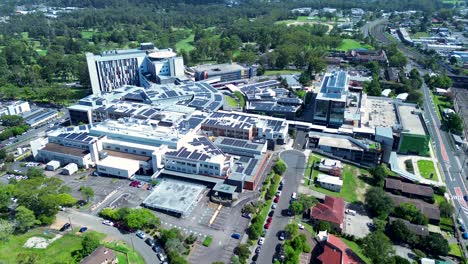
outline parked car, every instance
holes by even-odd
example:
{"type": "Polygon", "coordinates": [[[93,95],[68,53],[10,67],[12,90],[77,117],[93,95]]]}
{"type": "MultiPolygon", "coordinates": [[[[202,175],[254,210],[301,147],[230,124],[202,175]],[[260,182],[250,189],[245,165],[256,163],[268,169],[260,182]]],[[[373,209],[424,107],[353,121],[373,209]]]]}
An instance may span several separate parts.
{"type": "Polygon", "coordinates": [[[276,204],[272,204],[271,208],[274,209],[276,209],[277,205],[276,204]]]}
{"type": "Polygon", "coordinates": [[[114,223],[113,222],[108,220],[104,220],[103,222],[102,220],[102,224],[110,226],[114,226],[114,223]]]}
{"type": "Polygon", "coordinates": [[[278,188],[279,191],[282,191],[283,187],[283,185],[280,185],[278,188]]]}
{"type": "Polygon", "coordinates": [[[296,192],[293,192],[291,196],[291,198],[295,200],[297,197],[297,196],[296,192]]]}
{"type": "Polygon", "coordinates": [[[285,232],[284,231],[280,231],[279,236],[278,235],[279,240],[283,241],[285,238],[285,232]]]}
{"type": "Polygon", "coordinates": [[[467,232],[463,232],[462,235],[462,236],[464,239],[468,239],[468,233],[467,232]]]}
{"type": "Polygon", "coordinates": [[[267,219],[267,223],[271,223],[273,219],[274,218],[270,217],[267,219]]]}
{"type": "Polygon", "coordinates": [[[273,210],[269,212],[268,216],[271,217],[273,216],[275,211],[273,210]]]}
{"type": "Polygon", "coordinates": [[[267,223],[264,225],[264,229],[269,229],[269,228],[271,224],[272,223],[267,223]]]}
{"type": "Polygon", "coordinates": [[[466,229],[465,225],[460,225],[460,230],[461,232],[465,232],[466,230],[466,229]]]}
{"type": "Polygon", "coordinates": [[[255,261],[258,259],[259,255],[258,253],[256,254],[252,257],[252,260],[255,261]]]}
{"type": "Polygon", "coordinates": [[[241,235],[238,233],[234,233],[230,236],[235,239],[240,239],[241,235]]]}
{"type": "Polygon", "coordinates": [[[305,228],[304,225],[303,225],[299,223],[298,224],[299,229],[303,230],[305,228]]]}
{"type": "Polygon", "coordinates": [[[266,237],[267,232],[268,231],[264,229],[262,233],[261,237],[266,237]]]}
{"type": "Polygon", "coordinates": [[[255,250],[256,255],[257,254],[261,251],[262,247],[263,246],[258,246],[255,250]]]}
{"type": "Polygon", "coordinates": [[[142,231],[138,230],[136,233],[136,236],[142,239],[143,239],[147,236],[142,231]]]}
{"type": "Polygon", "coordinates": [[[356,211],[355,210],[347,209],[346,208],[345,213],[353,216],[357,215],[356,214],[356,211]]]}
{"type": "Polygon", "coordinates": [[[265,240],[265,238],[261,237],[260,239],[259,237],[258,243],[259,245],[263,245],[265,240]]]}
{"type": "Polygon", "coordinates": [[[88,228],[86,227],[81,227],[79,230],[80,233],[82,233],[86,232],[88,228]]]}
{"type": "Polygon", "coordinates": [[[281,193],[281,191],[277,191],[276,194],[276,196],[279,196],[277,197],[281,196],[282,191],[281,193]]]}
{"type": "Polygon", "coordinates": [[[162,251],[162,249],[158,246],[156,245],[152,247],[152,250],[157,253],[161,253],[162,251]]]}
{"type": "Polygon", "coordinates": [[[251,219],[252,218],[252,214],[248,213],[243,213],[242,216],[248,219],[251,219]]]}
{"type": "Polygon", "coordinates": [[[465,201],[468,201],[468,195],[464,195],[463,197],[465,201]]]}
{"type": "Polygon", "coordinates": [[[70,228],[71,226],[71,224],[69,223],[65,223],[60,229],[61,233],[62,232],[70,228]]]}
{"type": "Polygon", "coordinates": [[[140,188],[144,186],[144,183],[143,182],[139,182],[139,185],[138,183],[137,188],[140,188]]]}
{"type": "Polygon", "coordinates": [[[160,261],[165,261],[166,259],[166,258],[162,253],[158,253],[156,254],[157,256],[160,261]]]}
{"type": "Polygon", "coordinates": [[[279,201],[279,197],[277,196],[276,198],[275,196],[274,203],[278,203],[279,201]]]}
{"type": "Polygon", "coordinates": [[[149,238],[148,237],[145,241],[145,243],[152,247],[156,246],[155,245],[155,243],[153,239],[149,238]]]}
{"type": "Polygon", "coordinates": [[[133,180],[130,184],[131,187],[137,187],[141,182],[136,180],[134,182],[133,180]]]}

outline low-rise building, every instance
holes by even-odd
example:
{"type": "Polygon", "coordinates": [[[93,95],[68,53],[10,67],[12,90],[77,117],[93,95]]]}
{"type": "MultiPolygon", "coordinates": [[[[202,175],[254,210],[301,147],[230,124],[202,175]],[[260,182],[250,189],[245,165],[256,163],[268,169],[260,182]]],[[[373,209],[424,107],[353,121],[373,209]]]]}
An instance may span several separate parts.
{"type": "Polygon", "coordinates": [[[31,111],[31,109],[29,103],[25,101],[10,101],[12,102],[0,103],[0,116],[7,115],[21,115],[27,112],[31,111]]]}
{"type": "Polygon", "coordinates": [[[429,220],[429,222],[438,225],[440,221],[440,209],[435,205],[425,202],[421,200],[408,198],[403,196],[395,195],[388,193],[390,194],[388,194],[393,201],[396,207],[404,203],[409,203],[415,205],[429,220]]]}
{"type": "Polygon", "coordinates": [[[363,262],[356,253],[351,250],[340,238],[331,234],[325,233],[320,232],[317,239],[321,248],[320,254],[317,258],[320,263],[325,264],[359,264],[363,262]]]}
{"type": "Polygon", "coordinates": [[[336,197],[326,196],[323,203],[319,203],[313,207],[309,211],[309,216],[312,221],[316,224],[320,221],[324,221],[330,223],[332,227],[336,230],[340,232],[343,228],[344,218],[344,213],[345,203],[343,199],[336,197]]]}
{"type": "Polygon", "coordinates": [[[334,176],[341,176],[343,167],[341,161],[332,159],[324,158],[323,158],[318,165],[318,169],[321,171],[328,173],[334,176]]]}
{"type": "Polygon", "coordinates": [[[316,179],[318,184],[323,188],[336,192],[340,192],[343,185],[343,181],[338,177],[324,174],[318,174],[317,179],[316,179]]]}
{"type": "Polygon", "coordinates": [[[350,51],[346,53],[346,59],[353,63],[366,63],[375,61],[381,64],[386,65],[388,64],[388,60],[386,54],[384,50],[366,50],[356,49],[354,50],[350,50],[350,51]]]}
{"type": "Polygon", "coordinates": [[[430,138],[426,124],[424,120],[422,112],[413,105],[407,104],[401,104],[396,107],[397,116],[401,125],[400,135],[400,139],[398,147],[398,152],[402,154],[414,154],[426,156],[429,155],[429,144],[430,138]]]}
{"type": "Polygon", "coordinates": [[[118,262],[116,252],[108,248],[103,246],[100,246],[97,248],[89,255],[82,260],[81,260],[80,264],[117,264],[118,262]]]}
{"type": "Polygon", "coordinates": [[[205,80],[210,78],[219,77],[221,82],[231,81],[243,79],[248,79],[256,75],[256,67],[248,67],[235,63],[226,63],[224,64],[202,65],[198,65],[193,68],[195,75],[195,80],[198,81],[205,80]]]}
{"type": "Polygon", "coordinates": [[[67,164],[67,165],[63,167],[62,174],[67,175],[71,175],[78,171],[78,167],[77,164],[73,163],[71,163],[67,164]]]}
{"type": "Polygon", "coordinates": [[[395,221],[398,220],[402,221],[407,228],[412,232],[417,235],[423,237],[425,237],[429,235],[429,231],[428,227],[421,225],[412,224],[412,223],[406,220],[392,217],[389,217],[389,224],[390,224],[395,221]]]}
{"type": "Polygon", "coordinates": [[[404,182],[400,180],[392,178],[385,178],[385,190],[393,193],[403,195],[412,198],[424,199],[431,200],[434,196],[434,192],[432,188],[433,187],[417,184],[404,182]]]}

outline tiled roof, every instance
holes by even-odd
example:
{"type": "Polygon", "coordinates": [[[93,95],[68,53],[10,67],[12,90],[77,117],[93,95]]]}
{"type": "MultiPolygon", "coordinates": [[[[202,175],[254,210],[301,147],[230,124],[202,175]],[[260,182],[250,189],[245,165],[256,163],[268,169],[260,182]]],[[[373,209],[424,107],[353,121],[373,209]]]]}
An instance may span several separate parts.
{"type": "Polygon", "coordinates": [[[433,197],[434,193],[433,189],[429,186],[420,185],[411,183],[402,182],[402,181],[397,179],[387,178],[385,182],[385,188],[391,190],[397,190],[403,193],[410,194],[427,197],[433,197]]]}
{"type": "Polygon", "coordinates": [[[326,196],[324,203],[320,203],[313,207],[311,211],[311,217],[318,220],[321,220],[342,225],[344,218],[344,210],[345,204],[343,199],[334,197],[326,196]]]}
{"type": "Polygon", "coordinates": [[[324,264],[358,264],[363,263],[361,259],[339,238],[333,235],[329,234],[326,244],[324,246],[324,252],[317,258],[324,264]]]}

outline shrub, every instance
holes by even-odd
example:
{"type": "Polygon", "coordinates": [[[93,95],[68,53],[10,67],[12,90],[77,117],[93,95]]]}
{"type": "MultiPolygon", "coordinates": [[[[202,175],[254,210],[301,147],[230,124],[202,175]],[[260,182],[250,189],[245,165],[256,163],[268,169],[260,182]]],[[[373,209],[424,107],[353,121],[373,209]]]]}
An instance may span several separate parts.
{"type": "Polygon", "coordinates": [[[278,174],[281,175],[286,171],[287,167],[285,163],[280,159],[278,159],[276,163],[273,167],[273,171],[278,174]]]}
{"type": "Polygon", "coordinates": [[[211,245],[212,241],[213,240],[211,236],[208,236],[208,238],[207,236],[203,242],[203,246],[208,247],[211,245]]]}

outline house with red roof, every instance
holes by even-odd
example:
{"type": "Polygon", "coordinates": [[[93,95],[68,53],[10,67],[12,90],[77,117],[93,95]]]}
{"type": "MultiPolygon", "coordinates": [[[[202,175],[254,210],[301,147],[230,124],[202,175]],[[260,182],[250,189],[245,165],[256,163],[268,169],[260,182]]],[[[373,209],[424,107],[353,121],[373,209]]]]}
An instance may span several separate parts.
{"type": "Polygon", "coordinates": [[[325,234],[319,241],[323,251],[317,258],[323,264],[359,264],[364,263],[341,239],[333,235],[329,234],[325,234]]]}
{"type": "Polygon", "coordinates": [[[329,223],[336,231],[341,232],[343,228],[345,204],[344,200],[340,198],[336,197],[326,196],[323,203],[318,203],[315,207],[311,208],[309,214],[310,218],[315,224],[321,221],[325,221],[329,223]]]}

